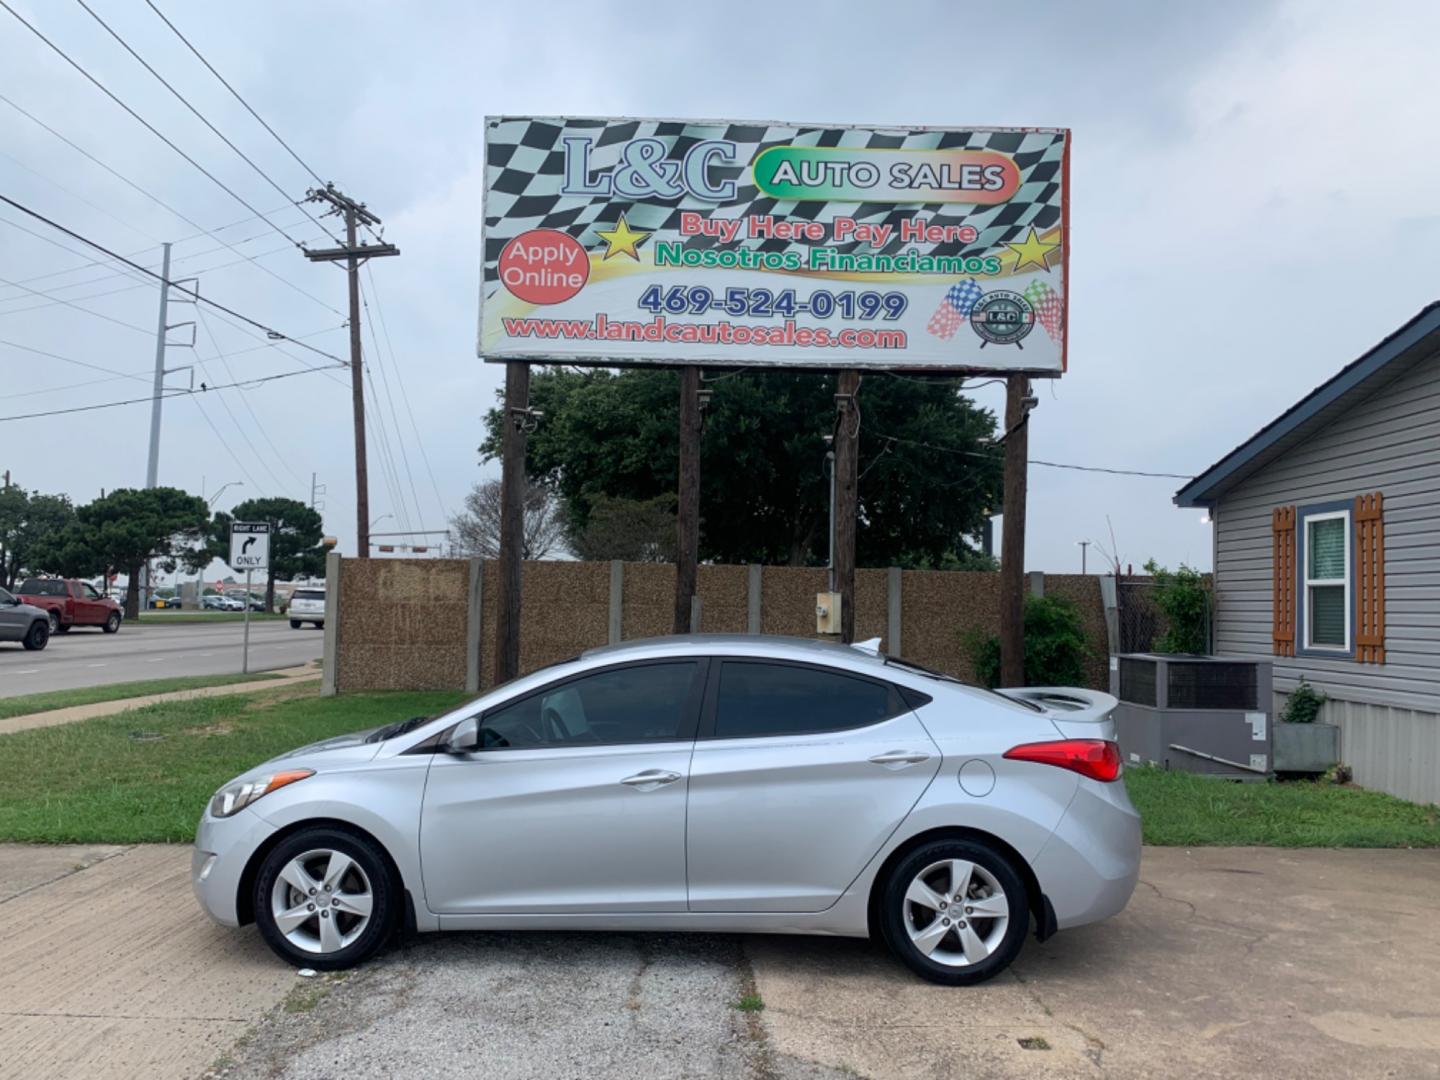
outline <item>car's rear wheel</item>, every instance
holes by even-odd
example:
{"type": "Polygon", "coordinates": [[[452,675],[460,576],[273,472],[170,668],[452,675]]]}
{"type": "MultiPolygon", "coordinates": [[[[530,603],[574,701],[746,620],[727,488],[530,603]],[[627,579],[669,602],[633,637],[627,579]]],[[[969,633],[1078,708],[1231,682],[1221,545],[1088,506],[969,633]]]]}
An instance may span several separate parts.
{"type": "Polygon", "coordinates": [[[1008,859],[984,843],[970,840],[939,840],[919,847],[894,866],[881,897],[881,928],[888,945],[901,961],[928,980],[948,985],[969,985],[987,980],[1006,968],[1018,954],[1029,926],[1029,910],[1023,881],[1008,859]]]}
{"type": "Polygon", "coordinates": [[[266,942],[280,957],[299,966],[327,970],[343,969],[362,962],[378,951],[393,930],[399,911],[398,890],[384,858],[374,844],[360,836],[333,828],[310,828],[286,838],[267,855],[256,878],[254,905],[257,925],[266,942]]]}
{"type": "Polygon", "coordinates": [[[39,651],[44,649],[48,643],[50,636],[49,621],[37,619],[31,626],[22,642],[23,648],[30,651],[39,651]]]}
{"type": "Polygon", "coordinates": [[[112,634],[116,633],[120,627],[121,621],[121,616],[119,612],[112,612],[107,618],[103,628],[104,632],[112,634]]]}

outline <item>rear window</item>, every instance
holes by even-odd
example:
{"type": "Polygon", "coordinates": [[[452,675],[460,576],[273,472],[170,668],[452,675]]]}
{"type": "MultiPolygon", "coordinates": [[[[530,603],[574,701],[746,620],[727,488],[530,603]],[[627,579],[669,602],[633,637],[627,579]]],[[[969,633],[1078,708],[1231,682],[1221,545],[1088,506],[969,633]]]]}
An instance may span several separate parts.
{"type": "Polygon", "coordinates": [[[22,583],[20,590],[21,594],[64,597],[68,595],[68,589],[65,581],[58,579],[28,579],[22,583]]]}
{"type": "Polygon", "coordinates": [[[292,595],[292,600],[303,600],[324,601],[325,597],[324,591],[311,589],[297,589],[292,595]]]}

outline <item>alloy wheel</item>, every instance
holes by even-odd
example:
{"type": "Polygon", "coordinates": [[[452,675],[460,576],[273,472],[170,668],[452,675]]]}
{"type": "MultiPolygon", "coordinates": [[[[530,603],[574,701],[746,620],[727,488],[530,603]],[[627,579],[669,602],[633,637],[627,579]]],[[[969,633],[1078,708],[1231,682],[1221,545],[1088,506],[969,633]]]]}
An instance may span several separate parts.
{"type": "Polygon", "coordinates": [[[324,848],[307,851],[293,858],[280,871],[271,890],[271,912],[277,928],[293,946],[308,953],[327,954],[337,952],[358,940],[370,923],[374,899],[370,880],[357,860],[344,852],[324,848]]]}
{"type": "Polygon", "coordinates": [[[1002,944],[1009,921],[1009,902],[999,881],[982,865],[962,859],[949,859],[929,864],[913,878],[903,898],[902,921],[911,942],[921,954],[938,963],[955,968],[965,968],[985,960],[1002,944]]]}

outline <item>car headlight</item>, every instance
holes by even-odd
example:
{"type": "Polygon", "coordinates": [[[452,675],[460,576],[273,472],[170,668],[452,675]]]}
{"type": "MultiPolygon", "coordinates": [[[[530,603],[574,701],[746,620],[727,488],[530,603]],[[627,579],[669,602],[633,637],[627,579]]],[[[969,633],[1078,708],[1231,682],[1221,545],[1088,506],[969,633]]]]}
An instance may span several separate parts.
{"type": "Polygon", "coordinates": [[[267,794],[282,787],[314,775],[314,770],[300,769],[282,771],[245,781],[233,782],[217,791],[210,802],[210,811],[213,817],[223,818],[230,816],[267,794]]]}

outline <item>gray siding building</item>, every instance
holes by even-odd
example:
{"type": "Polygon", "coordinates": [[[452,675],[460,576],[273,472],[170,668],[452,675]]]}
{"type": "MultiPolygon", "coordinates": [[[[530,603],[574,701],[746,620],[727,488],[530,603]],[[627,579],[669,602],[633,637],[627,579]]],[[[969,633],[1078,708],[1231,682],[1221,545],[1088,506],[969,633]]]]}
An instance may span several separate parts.
{"type": "Polygon", "coordinates": [[[1178,506],[1208,508],[1214,524],[1215,652],[1273,658],[1277,710],[1301,677],[1330,696],[1321,718],[1342,726],[1342,758],[1361,785],[1420,802],[1440,802],[1440,305],[1435,303],[1177,492],[1178,506]]]}

